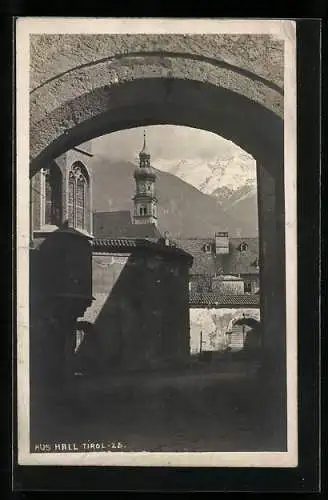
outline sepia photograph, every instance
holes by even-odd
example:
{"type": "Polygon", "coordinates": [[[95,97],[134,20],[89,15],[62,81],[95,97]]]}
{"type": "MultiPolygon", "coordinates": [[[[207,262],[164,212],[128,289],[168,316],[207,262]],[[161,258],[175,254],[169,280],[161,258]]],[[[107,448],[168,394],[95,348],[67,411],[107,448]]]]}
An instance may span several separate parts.
{"type": "Polygon", "coordinates": [[[20,465],[91,465],[297,467],[297,373],[296,102],[296,39],[294,22],[273,20],[214,20],[20,18],[16,21],[17,185],[17,353],[18,460],[20,465]]]}

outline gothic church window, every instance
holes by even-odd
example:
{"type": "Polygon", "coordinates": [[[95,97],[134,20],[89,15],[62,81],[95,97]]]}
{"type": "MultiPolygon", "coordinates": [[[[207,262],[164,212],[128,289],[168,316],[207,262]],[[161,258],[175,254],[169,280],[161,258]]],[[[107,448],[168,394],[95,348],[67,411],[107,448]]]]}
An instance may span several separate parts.
{"type": "Polygon", "coordinates": [[[74,226],[74,216],[75,196],[75,178],[73,172],[69,172],[68,191],[68,222],[70,226],[74,226]]]}
{"type": "Polygon", "coordinates": [[[62,210],[62,179],[60,169],[54,165],[50,168],[42,169],[41,173],[42,173],[44,181],[43,184],[43,198],[44,202],[43,219],[43,223],[47,225],[59,225],[61,222],[62,210]]]}
{"type": "Polygon", "coordinates": [[[76,161],[72,166],[69,172],[68,183],[68,222],[71,227],[82,229],[87,229],[87,211],[89,191],[89,177],[87,172],[82,163],[76,161]]]}

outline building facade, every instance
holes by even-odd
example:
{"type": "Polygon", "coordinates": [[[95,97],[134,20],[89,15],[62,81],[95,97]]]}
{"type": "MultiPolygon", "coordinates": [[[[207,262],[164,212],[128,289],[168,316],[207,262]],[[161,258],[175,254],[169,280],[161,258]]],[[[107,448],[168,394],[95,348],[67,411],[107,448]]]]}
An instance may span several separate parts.
{"type": "Polygon", "coordinates": [[[69,151],[54,160],[35,174],[31,180],[31,239],[39,232],[50,232],[57,227],[64,225],[77,229],[87,235],[92,235],[92,181],[91,170],[88,165],[92,156],[90,145],[87,143],[82,146],[69,151]]]}
{"type": "Polygon", "coordinates": [[[194,293],[190,295],[190,339],[191,355],[209,351],[222,353],[233,352],[238,352],[249,346],[251,350],[259,351],[261,344],[260,304],[258,295],[233,295],[217,293],[203,294],[205,293],[194,293]]]}
{"type": "Polygon", "coordinates": [[[188,358],[190,349],[189,342],[189,316],[188,283],[189,268],[192,261],[190,255],[180,249],[144,239],[123,238],[117,239],[101,239],[95,238],[92,243],[93,247],[92,268],[94,300],[79,322],[89,325],[88,330],[92,332],[81,345],[78,357],[83,360],[83,353],[93,352],[93,361],[89,356],[89,366],[82,362],[76,366],[77,372],[85,369],[106,371],[125,370],[133,370],[168,366],[184,363],[188,358]]]}
{"type": "Polygon", "coordinates": [[[193,264],[190,270],[189,283],[191,354],[207,351],[238,352],[251,345],[254,349],[259,349],[261,344],[260,329],[259,261],[258,246],[258,238],[231,238],[227,232],[216,232],[212,238],[200,238],[176,239],[178,245],[193,256],[193,264]]]}
{"type": "Polygon", "coordinates": [[[259,293],[259,243],[258,238],[245,238],[229,237],[228,232],[217,232],[210,238],[198,238],[176,239],[177,245],[182,248],[193,256],[193,265],[190,271],[190,293],[206,293],[218,291],[222,293],[237,294],[249,294],[253,295],[259,293]]]}

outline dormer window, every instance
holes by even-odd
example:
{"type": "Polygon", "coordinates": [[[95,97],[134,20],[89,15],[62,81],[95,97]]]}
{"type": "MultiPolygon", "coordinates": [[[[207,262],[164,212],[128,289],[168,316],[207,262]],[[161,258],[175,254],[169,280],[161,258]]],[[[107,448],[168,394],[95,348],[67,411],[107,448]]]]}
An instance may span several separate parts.
{"type": "Polygon", "coordinates": [[[210,243],[206,243],[203,247],[204,252],[207,253],[211,253],[212,249],[212,247],[210,243]]]}
{"type": "Polygon", "coordinates": [[[246,242],[242,242],[239,246],[240,253],[241,252],[246,252],[248,249],[248,244],[246,242]]]}

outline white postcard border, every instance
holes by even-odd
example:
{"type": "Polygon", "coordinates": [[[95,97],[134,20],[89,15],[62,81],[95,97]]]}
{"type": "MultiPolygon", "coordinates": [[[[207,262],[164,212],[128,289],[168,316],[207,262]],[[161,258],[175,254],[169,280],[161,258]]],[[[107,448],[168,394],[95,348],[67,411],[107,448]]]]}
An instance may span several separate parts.
{"type": "Polygon", "coordinates": [[[233,467],[296,467],[298,462],[297,435],[297,257],[296,122],[296,22],[287,20],[241,20],[137,19],[45,18],[26,17],[16,19],[16,83],[17,199],[17,367],[18,461],[19,465],[100,465],[134,466],[233,467]],[[285,41],[284,109],[285,161],[285,206],[286,295],[287,371],[288,452],[238,452],[230,453],[212,452],[178,453],[132,452],[52,453],[30,453],[29,448],[29,293],[29,172],[29,36],[33,33],[108,33],[183,33],[190,34],[201,33],[272,34],[285,41]]]}

